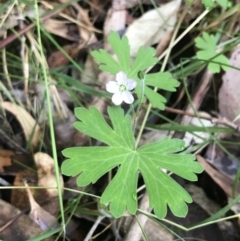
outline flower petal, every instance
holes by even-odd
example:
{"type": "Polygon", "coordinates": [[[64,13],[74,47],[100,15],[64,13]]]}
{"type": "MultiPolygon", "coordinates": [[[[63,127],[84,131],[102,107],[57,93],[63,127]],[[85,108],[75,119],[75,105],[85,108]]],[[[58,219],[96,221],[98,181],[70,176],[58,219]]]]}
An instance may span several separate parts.
{"type": "Polygon", "coordinates": [[[137,82],[135,80],[129,79],[128,78],[127,89],[128,90],[132,90],[137,86],[137,82]]]}
{"type": "Polygon", "coordinates": [[[112,97],[112,102],[116,105],[120,105],[121,104],[123,100],[123,96],[121,92],[119,92],[115,93],[112,97]]]}
{"type": "Polygon", "coordinates": [[[117,93],[119,90],[119,84],[118,86],[117,82],[114,81],[110,81],[106,83],[106,90],[111,93],[117,93]]]}
{"type": "Polygon", "coordinates": [[[121,71],[117,73],[116,76],[116,80],[120,86],[121,83],[122,84],[127,84],[127,78],[126,74],[122,71],[121,71]]]}
{"type": "Polygon", "coordinates": [[[134,100],[134,98],[131,92],[127,91],[123,91],[125,92],[122,92],[122,98],[124,102],[128,104],[132,104],[134,100]]]}

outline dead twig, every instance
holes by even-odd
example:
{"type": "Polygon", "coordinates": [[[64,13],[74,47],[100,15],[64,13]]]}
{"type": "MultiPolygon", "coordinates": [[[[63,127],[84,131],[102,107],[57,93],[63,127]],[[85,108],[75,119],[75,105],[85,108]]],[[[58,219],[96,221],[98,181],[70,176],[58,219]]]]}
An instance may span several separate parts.
{"type": "MultiPolygon", "coordinates": [[[[197,117],[198,117],[202,119],[210,120],[212,123],[226,126],[231,128],[240,133],[240,126],[239,126],[234,123],[230,121],[226,118],[225,117],[215,118],[205,114],[199,113],[198,112],[197,117]]],[[[170,107],[165,107],[165,110],[169,112],[192,117],[196,117],[196,115],[195,113],[181,110],[172,108],[170,107]]]]}

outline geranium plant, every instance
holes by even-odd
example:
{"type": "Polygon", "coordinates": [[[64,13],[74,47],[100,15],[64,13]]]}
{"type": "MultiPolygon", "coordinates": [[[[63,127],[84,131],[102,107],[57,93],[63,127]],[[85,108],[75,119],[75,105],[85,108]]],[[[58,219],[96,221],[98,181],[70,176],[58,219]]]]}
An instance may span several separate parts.
{"type": "Polygon", "coordinates": [[[160,109],[164,109],[165,98],[161,95],[153,91],[152,87],[156,87],[173,92],[180,83],[173,78],[169,72],[162,72],[150,74],[145,74],[141,77],[140,73],[156,64],[157,60],[154,56],[156,51],[152,48],[140,48],[134,61],[131,64],[130,53],[130,48],[127,37],[120,38],[119,34],[112,31],[107,39],[117,57],[117,60],[102,49],[92,52],[93,57],[100,63],[100,69],[108,72],[113,75],[116,75],[116,81],[111,81],[106,84],[106,90],[113,94],[112,99],[113,105],[108,107],[108,113],[111,123],[107,123],[102,114],[96,108],[92,106],[88,109],[81,107],[75,109],[75,115],[80,120],[73,124],[79,131],[106,144],[102,146],[76,147],[68,148],[63,151],[63,155],[67,158],[62,165],[62,174],[69,176],[74,176],[79,175],[76,183],[80,186],[85,186],[91,183],[95,183],[100,177],[115,168],[117,172],[104,191],[99,202],[107,207],[110,213],[116,218],[122,216],[125,211],[135,215],[138,207],[137,189],[138,177],[142,175],[145,183],[151,206],[158,217],[162,218],[166,216],[168,206],[175,216],[184,217],[187,213],[187,203],[193,202],[187,191],[176,182],[166,173],[161,169],[166,169],[171,172],[191,181],[196,181],[197,177],[196,173],[201,173],[203,170],[202,166],[196,161],[194,155],[182,153],[184,146],[184,140],[165,138],[156,142],[146,144],[138,148],[136,144],[132,123],[132,117],[124,112],[120,105],[124,102],[128,104],[134,103],[134,98],[132,92],[142,101],[144,95],[152,105],[160,109]]]}

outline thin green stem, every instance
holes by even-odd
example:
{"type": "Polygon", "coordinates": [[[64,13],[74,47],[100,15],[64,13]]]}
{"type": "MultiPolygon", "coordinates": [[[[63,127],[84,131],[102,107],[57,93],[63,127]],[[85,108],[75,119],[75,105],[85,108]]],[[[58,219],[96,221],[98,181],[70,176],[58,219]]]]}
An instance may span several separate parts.
{"type": "Polygon", "coordinates": [[[50,95],[49,90],[48,77],[46,69],[46,64],[45,57],[43,51],[43,47],[41,39],[41,30],[39,13],[38,6],[38,1],[36,0],[34,2],[34,6],[36,15],[36,19],[37,33],[38,39],[39,49],[41,56],[42,73],[43,73],[46,91],[46,95],[48,106],[49,120],[50,134],[52,146],[52,150],[54,162],[54,165],[56,176],[58,195],[60,208],[61,212],[61,216],[63,227],[63,231],[64,235],[66,234],[66,230],[64,212],[63,202],[62,195],[62,190],[60,177],[59,173],[58,161],[56,147],[56,143],[55,139],[54,128],[52,112],[50,95]]]}
{"type": "MultiPolygon", "coordinates": [[[[205,17],[208,12],[209,14],[209,10],[205,10],[187,29],[175,40],[177,33],[186,14],[188,10],[188,5],[181,16],[180,20],[179,20],[174,32],[170,43],[168,49],[158,58],[160,59],[165,56],[161,69],[161,71],[164,71],[165,68],[171,52],[172,48],[194,27],[197,23],[201,21],[201,19],[205,17]]],[[[148,117],[152,108],[152,104],[150,103],[148,106],[147,110],[140,128],[136,141],[136,146],[138,145],[143,131],[145,127],[148,117]]],[[[156,92],[158,89],[156,86],[154,90],[156,92]]],[[[152,68],[150,68],[145,72],[147,73],[152,68]]]]}
{"type": "MultiPolygon", "coordinates": [[[[137,124],[138,118],[140,111],[143,101],[144,97],[144,92],[145,80],[145,76],[144,74],[143,78],[140,79],[140,97],[138,106],[136,112],[134,112],[134,114],[135,116],[134,117],[133,132],[135,133],[136,128],[137,124]]],[[[132,105],[133,111],[134,111],[134,107],[132,105]]],[[[137,146],[136,147],[137,149],[137,146]]]]}

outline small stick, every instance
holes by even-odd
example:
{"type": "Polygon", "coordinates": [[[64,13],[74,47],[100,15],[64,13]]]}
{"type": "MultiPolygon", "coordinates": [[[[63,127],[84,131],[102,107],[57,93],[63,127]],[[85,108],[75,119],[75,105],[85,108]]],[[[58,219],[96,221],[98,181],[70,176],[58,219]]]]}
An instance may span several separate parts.
{"type": "Polygon", "coordinates": [[[91,229],[85,238],[84,241],[88,241],[91,240],[93,234],[96,229],[101,222],[105,217],[106,216],[98,216],[98,217],[91,229]]]}
{"type": "MultiPolygon", "coordinates": [[[[238,132],[240,132],[240,126],[237,125],[230,121],[226,118],[224,117],[218,118],[214,118],[205,114],[198,113],[198,117],[203,119],[210,120],[211,122],[215,124],[219,124],[227,126],[233,129],[238,132]]],[[[176,109],[169,107],[165,107],[165,110],[169,112],[178,114],[183,115],[194,117],[196,117],[196,115],[192,112],[185,111],[177,109],[176,109]]]]}

